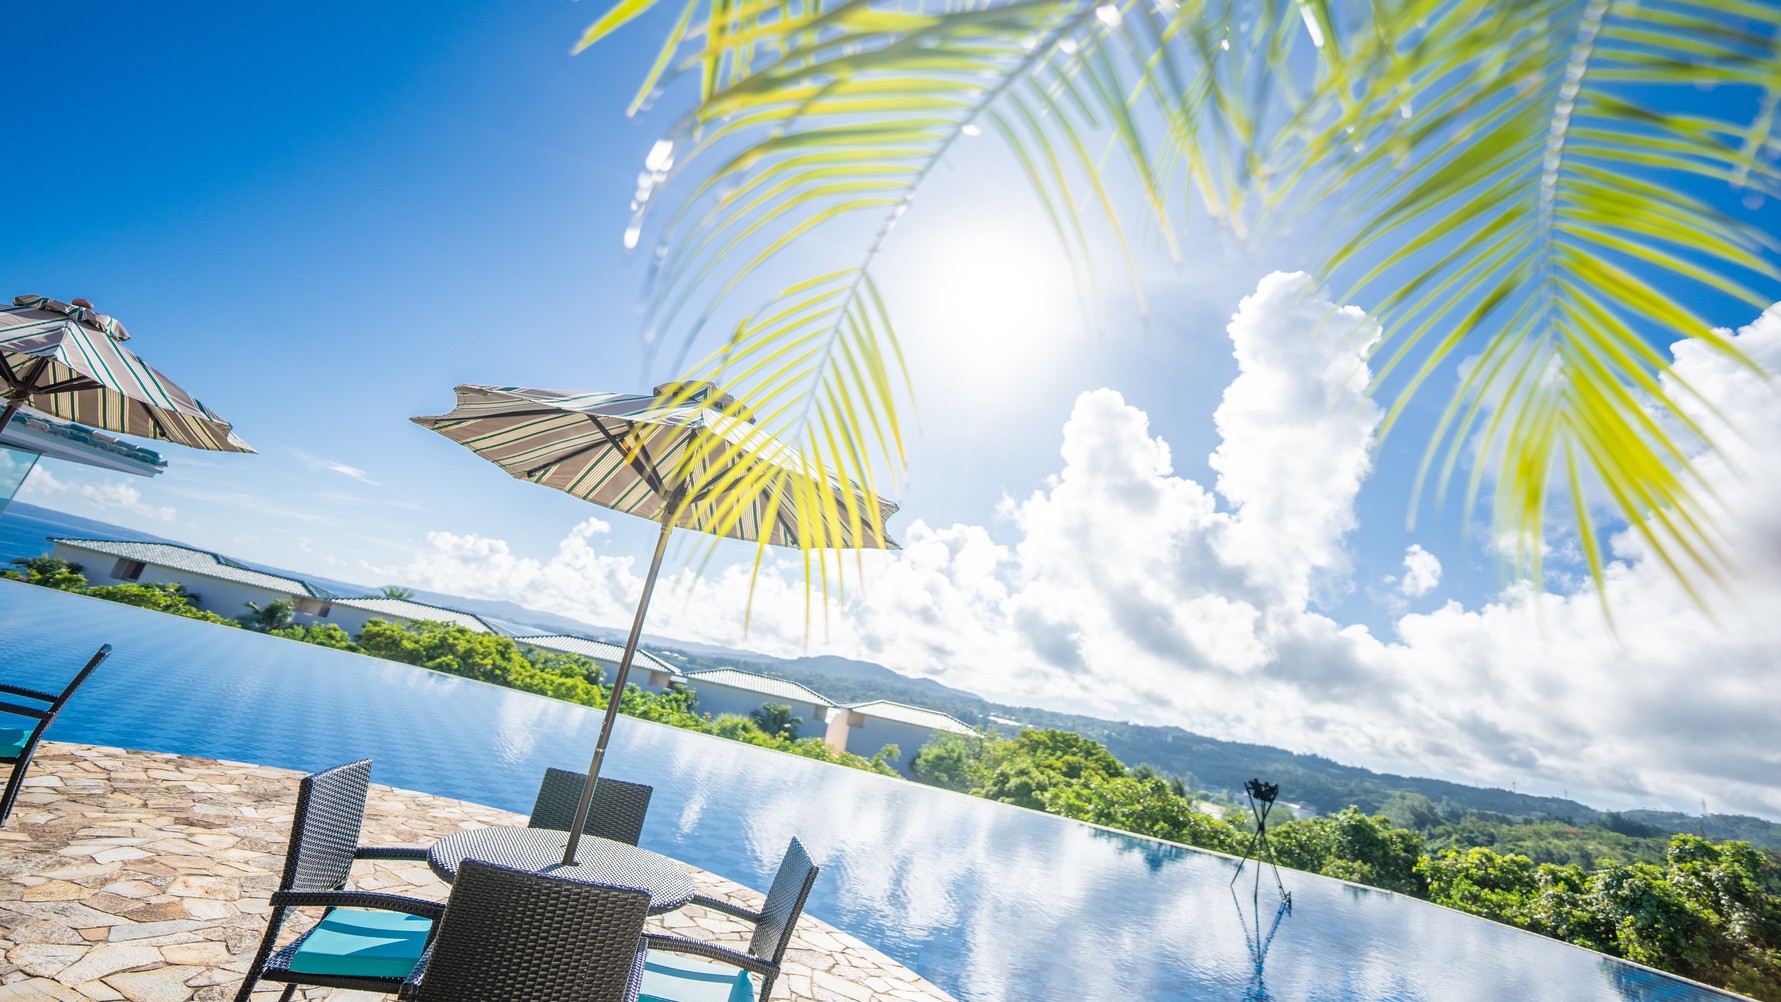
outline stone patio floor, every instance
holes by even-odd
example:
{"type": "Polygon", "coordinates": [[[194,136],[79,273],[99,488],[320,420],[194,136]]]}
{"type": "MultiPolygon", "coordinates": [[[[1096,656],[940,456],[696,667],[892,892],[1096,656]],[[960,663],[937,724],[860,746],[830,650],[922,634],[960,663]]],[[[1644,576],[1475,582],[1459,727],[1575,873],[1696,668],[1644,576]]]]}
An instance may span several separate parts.
{"type": "MultiPolygon", "coordinates": [[[[0,1001],[182,1002],[233,999],[265,927],[266,901],[281,872],[299,774],[281,769],[102,747],[47,742],[38,752],[24,793],[0,836],[0,1001]]],[[[806,914],[799,923],[773,998],[817,1002],[951,1002],[949,996],[869,946],[806,914]]],[[[373,785],[362,844],[421,845],[467,827],[525,824],[523,816],[449,799],[373,785]]],[[[352,887],[444,899],[449,890],[422,862],[362,861],[355,866],[352,887]]],[[[721,913],[691,906],[651,919],[651,927],[744,948],[751,928],[721,913]]],[[[759,909],[762,895],[708,873],[693,870],[699,890],[759,909]]],[[[297,997],[357,1002],[386,996],[303,988],[297,997]]],[[[254,1000],[275,1000],[283,986],[265,983],[254,1000]]],[[[316,917],[311,914],[285,923],[293,936],[316,917]]]]}

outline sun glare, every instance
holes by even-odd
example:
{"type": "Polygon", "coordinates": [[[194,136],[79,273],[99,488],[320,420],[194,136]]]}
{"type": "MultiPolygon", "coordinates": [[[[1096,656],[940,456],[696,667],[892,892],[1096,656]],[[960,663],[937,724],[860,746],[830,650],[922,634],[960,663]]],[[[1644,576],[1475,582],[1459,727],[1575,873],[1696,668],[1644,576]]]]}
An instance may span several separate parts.
{"type": "Polygon", "coordinates": [[[1085,314],[1076,297],[1068,265],[1049,234],[996,228],[961,227],[933,238],[906,272],[913,286],[906,291],[906,319],[899,318],[902,334],[916,360],[981,385],[1033,375],[1055,360],[1066,340],[1085,333],[1085,314]]]}

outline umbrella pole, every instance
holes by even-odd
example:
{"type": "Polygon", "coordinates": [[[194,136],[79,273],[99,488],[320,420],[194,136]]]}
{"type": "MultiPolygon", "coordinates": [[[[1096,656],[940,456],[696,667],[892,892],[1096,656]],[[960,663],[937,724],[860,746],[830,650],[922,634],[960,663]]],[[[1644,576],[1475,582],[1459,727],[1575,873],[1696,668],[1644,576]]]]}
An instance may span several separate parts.
{"type": "Polygon", "coordinates": [[[576,865],[575,856],[596,787],[603,758],[635,653],[655,582],[673,526],[672,522],[663,524],[647,575],[634,619],[613,685],[588,774],[570,830],[563,862],[565,866],[576,865]]]}

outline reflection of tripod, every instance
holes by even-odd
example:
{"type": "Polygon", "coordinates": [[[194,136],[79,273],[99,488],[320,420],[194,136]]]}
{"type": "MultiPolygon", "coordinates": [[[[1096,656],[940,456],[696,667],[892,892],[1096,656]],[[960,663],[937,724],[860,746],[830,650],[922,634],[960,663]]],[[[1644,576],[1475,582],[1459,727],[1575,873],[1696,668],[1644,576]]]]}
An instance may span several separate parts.
{"type": "Polygon", "coordinates": [[[1258,779],[1250,779],[1244,786],[1256,827],[1231,882],[1232,887],[1240,875],[1244,866],[1253,855],[1257,858],[1258,866],[1255,876],[1255,892],[1251,897],[1259,895],[1260,861],[1264,857],[1273,868],[1277,886],[1282,896],[1284,909],[1289,913],[1291,908],[1291,898],[1280,877],[1278,864],[1267,838],[1267,819],[1279,792],[1278,784],[1264,783],[1258,779]]]}
{"type": "Polygon", "coordinates": [[[1285,895],[1276,910],[1266,933],[1262,931],[1261,909],[1258,901],[1252,901],[1253,917],[1245,918],[1239,897],[1233,887],[1231,894],[1244,928],[1244,933],[1253,969],[1250,981],[1242,996],[1242,1002],[1272,1002],[1273,997],[1269,992],[1265,983],[1265,964],[1268,951],[1284,917],[1290,912],[1290,897],[1285,895]]]}

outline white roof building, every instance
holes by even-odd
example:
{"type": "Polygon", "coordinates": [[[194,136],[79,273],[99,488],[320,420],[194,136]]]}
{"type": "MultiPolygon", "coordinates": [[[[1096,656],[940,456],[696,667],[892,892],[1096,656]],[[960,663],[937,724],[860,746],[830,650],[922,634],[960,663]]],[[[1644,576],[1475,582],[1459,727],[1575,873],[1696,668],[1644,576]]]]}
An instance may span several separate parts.
{"type": "MultiPolygon", "coordinates": [[[[522,636],[513,638],[518,644],[581,656],[592,660],[608,673],[606,681],[610,682],[623,657],[623,646],[570,635],[550,635],[522,636]]],[[[629,683],[664,689],[674,684],[685,684],[686,680],[674,666],[639,648],[634,655],[629,683]]]]}
{"type": "Polygon", "coordinates": [[[500,633],[481,618],[473,614],[409,600],[379,597],[336,599],[334,621],[351,633],[357,633],[367,621],[377,619],[400,625],[420,621],[428,621],[460,626],[477,633],[500,633]]]}
{"type": "Polygon", "coordinates": [[[941,712],[886,700],[877,700],[837,708],[830,718],[825,738],[832,747],[870,758],[888,746],[895,745],[899,752],[895,766],[906,774],[913,759],[923,746],[937,734],[946,733],[975,737],[977,732],[956,718],[941,712]]]}
{"type": "Polygon", "coordinates": [[[262,606],[273,601],[290,601],[296,614],[316,619],[327,618],[335,596],[298,578],[255,569],[214,553],[174,544],[52,536],[50,556],[80,565],[91,584],[166,583],[179,584],[196,597],[197,607],[231,618],[245,613],[248,601],[262,606]]]}
{"type": "Polygon", "coordinates": [[[831,717],[837,708],[831,700],[807,687],[789,680],[726,668],[689,673],[685,679],[695,696],[694,710],[714,716],[729,714],[747,716],[767,704],[787,705],[801,722],[796,731],[796,737],[827,738],[832,730],[831,717]]]}

